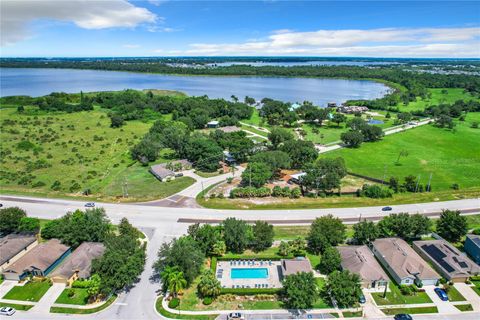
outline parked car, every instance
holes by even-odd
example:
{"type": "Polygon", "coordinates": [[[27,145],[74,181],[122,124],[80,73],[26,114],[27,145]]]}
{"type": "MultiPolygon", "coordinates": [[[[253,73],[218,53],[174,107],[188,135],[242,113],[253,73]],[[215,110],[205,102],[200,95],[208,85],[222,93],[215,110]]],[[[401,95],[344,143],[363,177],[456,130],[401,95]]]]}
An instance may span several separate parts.
{"type": "Polygon", "coordinates": [[[181,177],[185,175],[182,173],[177,173],[176,172],[175,177],[181,177]]]}
{"type": "Polygon", "coordinates": [[[383,207],[382,210],[383,211],[391,211],[393,208],[389,206],[385,206],[387,207],[383,207]]]}
{"type": "Polygon", "coordinates": [[[0,308],[0,315],[10,316],[14,314],[16,311],[16,309],[9,307],[4,307],[0,308]]]}
{"type": "Polygon", "coordinates": [[[362,304],[366,303],[366,299],[364,295],[362,293],[359,298],[359,303],[362,304]]]}
{"type": "Polygon", "coordinates": [[[227,316],[227,320],[244,320],[245,318],[241,313],[235,312],[233,313],[229,313],[227,316]]]}
{"type": "Polygon", "coordinates": [[[85,206],[86,207],[90,208],[95,207],[95,203],[93,202],[88,202],[90,203],[86,203],[85,206]]]}
{"type": "Polygon", "coordinates": [[[396,314],[394,317],[395,320],[413,320],[412,316],[408,314],[396,314]]]}
{"type": "Polygon", "coordinates": [[[439,297],[442,301],[446,301],[450,300],[448,298],[448,296],[444,289],[439,288],[435,288],[434,290],[435,292],[439,297]]]}

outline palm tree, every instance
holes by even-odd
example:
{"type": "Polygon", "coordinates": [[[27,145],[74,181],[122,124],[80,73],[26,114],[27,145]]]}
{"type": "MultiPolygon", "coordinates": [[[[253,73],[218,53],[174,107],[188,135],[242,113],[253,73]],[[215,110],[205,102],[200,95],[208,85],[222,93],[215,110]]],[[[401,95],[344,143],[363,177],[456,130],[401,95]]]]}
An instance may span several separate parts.
{"type": "Polygon", "coordinates": [[[178,293],[179,292],[187,286],[187,282],[184,278],[183,273],[184,272],[178,271],[171,274],[170,275],[168,279],[168,287],[169,291],[173,293],[174,297],[176,297],[178,293]]]}
{"type": "Polygon", "coordinates": [[[179,270],[177,266],[171,267],[172,266],[168,266],[160,273],[163,284],[163,289],[164,293],[169,287],[169,280],[174,273],[179,272],[179,270]]]}
{"type": "Polygon", "coordinates": [[[216,279],[212,270],[208,269],[202,274],[202,275],[198,284],[198,290],[201,296],[206,297],[210,297],[214,298],[219,295],[221,290],[221,286],[220,282],[216,279]]]}

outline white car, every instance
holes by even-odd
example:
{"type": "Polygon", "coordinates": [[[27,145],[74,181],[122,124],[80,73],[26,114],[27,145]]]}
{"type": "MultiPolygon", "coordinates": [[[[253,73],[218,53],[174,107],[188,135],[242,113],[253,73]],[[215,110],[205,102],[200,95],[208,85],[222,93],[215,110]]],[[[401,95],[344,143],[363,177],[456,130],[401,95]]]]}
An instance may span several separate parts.
{"type": "Polygon", "coordinates": [[[233,313],[229,313],[227,316],[227,320],[243,320],[245,319],[243,315],[240,313],[237,312],[233,313]]]}
{"type": "Polygon", "coordinates": [[[0,309],[0,315],[4,315],[9,316],[13,315],[16,311],[14,308],[8,307],[3,307],[1,308],[0,309]]]}

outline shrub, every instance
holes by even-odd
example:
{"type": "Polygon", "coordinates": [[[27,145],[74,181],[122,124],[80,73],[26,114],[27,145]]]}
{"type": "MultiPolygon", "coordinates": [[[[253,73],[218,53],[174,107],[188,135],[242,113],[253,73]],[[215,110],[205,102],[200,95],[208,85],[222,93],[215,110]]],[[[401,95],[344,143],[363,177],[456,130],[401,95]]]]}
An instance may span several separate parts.
{"type": "Polygon", "coordinates": [[[248,295],[269,294],[277,294],[282,290],[279,288],[259,288],[261,289],[255,288],[222,288],[221,290],[221,294],[230,294],[244,296],[248,295]]]}
{"type": "Polygon", "coordinates": [[[203,300],[203,304],[205,305],[209,305],[213,302],[213,298],[211,297],[205,297],[203,300]]]}
{"type": "Polygon", "coordinates": [[[403,296],[404,295],[410,296],[414,294],[415,289],[411,286],[404,285],[400,285],[400,287],[399,288],[403,296]]]}
{"type": "Polygon", "coordinates": [[[174,298],[169,301],[168,306],[169,308],[174,309],[178,307],[180,303],[180,300],[178,298],[174,298]]]}
{"type": "Polygon", "coordinates": [[[231,184],[233,180],[233,178],[231,177],[229,177],[225,180],[227,180],[227,183],[231,184]]]}
{"type": "Polygon", "coordinates": [[[459,185],[456,183],[455,183],[451,185],[451,188],[454,190],[459,190],[459,185]]]}
{"type": "Polygon", "coordinates": [[[271,195],[271,191],[269,188],[265,187],[256,188],[254,187],[239,187],[231,190],[230,194],[230,198],[240,198],[261,197],[267,197],[271,195]]]}
{"type": "Polygon", "coordinates": [[[75,280],[72,284],[72,288],[86,288],[90,287],[90,281],[86,280],[75,280]]]}
{"type": "Polygon", "coordinates": [[[67,295],[70,299],[71,298],[75,295],[75,290],[71,288],[69,290],[68,288],[67,295]]]}
{"type": "Polygon", "coordinates": [[[219,298],[220,301],[227,302],[235,301],[236,300],[236,296],[232,294],[223,294],[225,295],[221,295],[219,298]]]}

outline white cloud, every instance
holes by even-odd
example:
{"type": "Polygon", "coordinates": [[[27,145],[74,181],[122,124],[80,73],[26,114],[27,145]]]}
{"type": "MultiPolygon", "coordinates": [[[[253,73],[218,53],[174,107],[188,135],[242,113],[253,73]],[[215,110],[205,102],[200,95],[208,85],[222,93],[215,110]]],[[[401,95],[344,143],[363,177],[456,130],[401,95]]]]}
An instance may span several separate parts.
{"type": "Polygon", "coordinates": [[[1,22],[1,45],[12,44],[29,37],[30,31],[28,28],[28,24],[33,21],[43,19],[55,20],[72,22],[81,28],[90,29],[100,29],[118,27],[127,27],[131,28],[143,23],[154,23],[160,18],[145,8],[138,7],[124,0],[87,1],[83,0],[54,1],[52,0],[40,1],[26,0],[0,0],[1,22]]]}
{"type": "Polygon", "coordinates": [[[276,30],[266,40],[248,41],[241,43],[219,43],[215,44],[203,43],[190,44],[191,49],[182,52],[183,54],[192,55],[310,55],[337,56],[408,57],[480,57],[480,27],[471,27],[467,28],[423,28],[413,29],[391,28],[363,30],[321,30],[309,32],[295,32],[288,30],[276,30]]]}

